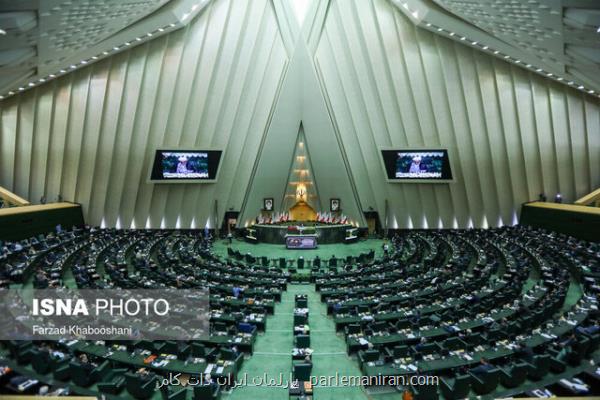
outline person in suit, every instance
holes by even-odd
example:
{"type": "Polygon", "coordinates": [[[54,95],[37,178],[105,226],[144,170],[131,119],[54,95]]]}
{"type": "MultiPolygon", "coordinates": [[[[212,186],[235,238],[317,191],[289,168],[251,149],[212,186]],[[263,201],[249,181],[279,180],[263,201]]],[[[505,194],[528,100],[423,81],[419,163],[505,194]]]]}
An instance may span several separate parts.
{"type": "Polygon", "coordinates": [[[487,359],[482,357],[478,366],[471,369],[470,370],[471,373],[475,375],[482,375],[491,370],[495,367],[494,366],[490,364],[488,360],[487,359]]]}
{"type": "Polygon", "coordinates": [[[517,348],[516,355],[518,357],[524,361],[530,363],[533,361],[534,355],[533,349],[525,344],[526,343],[520,343],[517,348]]]}

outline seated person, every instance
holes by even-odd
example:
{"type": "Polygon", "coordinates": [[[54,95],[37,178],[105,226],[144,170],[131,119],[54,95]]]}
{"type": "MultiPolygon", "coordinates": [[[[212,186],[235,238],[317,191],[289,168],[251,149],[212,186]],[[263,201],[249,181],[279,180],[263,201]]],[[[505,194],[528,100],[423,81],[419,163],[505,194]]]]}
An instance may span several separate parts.
{"type": "Polygon", "coordinates": [[[469,370],[473,375],[482,375],[489,371],[493,369],[494,367],[487,359],[482,357],[478,366],[473,368],[469,370]]]}

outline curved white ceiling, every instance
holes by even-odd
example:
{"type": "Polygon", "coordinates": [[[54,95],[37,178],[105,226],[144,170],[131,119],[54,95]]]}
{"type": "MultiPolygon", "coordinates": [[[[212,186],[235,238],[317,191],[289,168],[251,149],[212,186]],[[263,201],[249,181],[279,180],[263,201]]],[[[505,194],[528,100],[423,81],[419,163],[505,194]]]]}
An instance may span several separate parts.
{"type": "Polygon", "coordinates": [[[41,84],[110,55],[179,28],[185,24],[205,6],[208,0],[30,0],[14,1],[0,0],[0,28],[6,33],[0,36],[0,100],[41,84]]]}
{"type": "Polygon", "coordinates": [[[549,78],[574,87],[589,94],[600,96],[600,34],[598,30],[600,26],[600,2],[584,0],[392,0],[414,23],[433,32],[471,45],[478,50],[489,53],[549,78]]]}

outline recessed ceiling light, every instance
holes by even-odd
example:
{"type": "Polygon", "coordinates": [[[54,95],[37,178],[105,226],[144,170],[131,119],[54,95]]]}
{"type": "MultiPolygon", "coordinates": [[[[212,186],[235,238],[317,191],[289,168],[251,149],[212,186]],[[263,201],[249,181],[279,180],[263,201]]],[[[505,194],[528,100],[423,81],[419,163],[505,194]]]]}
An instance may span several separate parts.
{"type": "Polygon", "coordinates": [[[6,35],[6,31],[2,29],[0,29],[0,35],[6,35]]]}
{"type": "Polygon", "coordinates": [[[483,46],[483,50],[487,50],[490,48],[487,46],[483,46]]]}
{"type": "Polygon", "coordinates": [[[27,86],[33,87],[35,84],[33,82],[31,82],[27,84],[29,85],[27,86]]]}
{"type": "Polygon", "coordinates": [[[158,28],[159,33],[160,32],[164,32],[164,28],[158,28]]]}
{"type": "Polygon", "coordinates": [[[4,96],[0,95],[0,100],[4,99],[4,96]]]}

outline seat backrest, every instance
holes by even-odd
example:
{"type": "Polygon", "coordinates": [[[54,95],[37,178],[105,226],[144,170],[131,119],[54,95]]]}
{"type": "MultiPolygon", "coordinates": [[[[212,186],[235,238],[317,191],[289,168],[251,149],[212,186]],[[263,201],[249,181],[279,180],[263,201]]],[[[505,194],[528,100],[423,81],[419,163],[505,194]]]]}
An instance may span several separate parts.
{"type": "Polygon", "coordinates": [[[178,388],[180,389],[176,389],[168,395],[168,400],[185,400],[187,396],[187,388],[178,388]]]}
{"type": "Polygon", "coordinates": [[[306,363],[303,363],[299,364],[295,364],[294,367],[294,379],[296,379],[300,381],[309,381],[310,379],[310,375],[312,368],[312,364],[306,363]]]}
{"type": "Polygon", "coordinates": [[[206,354],[205,347],[203,344],[194,342],[196,343],[194,343],[191,344],[192,349],[191,352],[193,357],[205,357],[206,354]]]}
{"type": "Polygon", "coordinates": [[[235,358],[235,354],[233,350],[226,348],[221,348],[220,351],[220,358],[224,360],[234,360],[235,358]]]}
{"type": "Polygon", "coordinates": [[[500,370],[496,368],[495,368],[488,371],[484,374],[483,375],[482,379],[484,382],[486,386],[492,390],[498,385],[500,374],[500,370]]]}
{"type": "Polygon", "coordinates": [[[461,398],[466,397],[470,389],[471,376],[467,375],[461,375],[456,377],[454,383],[453,388],[453,392],[455,396],[461,398]]]}
{"type": "Polygon", "coordinates": [[[371,349],[372,350],[367,350],[363,353],[364,355],[364,361],[368,362],[375,361],[379,360],[380,356],[380,354],[379,350],[371,349]]]}
{"type": "Polygon", "coordinates": [[[518,384],[524,382],[527,376],[528,364],[523,362],[519,362],[515,364],[511,367],[510,373],[511,377],[514,382],[518,384]]]}
{"type": "Polygon", "coordinates": [[[360,324],[350,324],[346,327],[348,327],[348,332],[349,334],[353,334],[360,333],[361,328],[360,324]]]}
{"type": "Polygon", "coordinates": [[[310,347],[310,336],[308,335],[297,335],[296,337],[297,343],[297,347],[301,348],[305,348],[310,347]]]}
{"type": "Polygon", "coordinates": [[[403,358],[409,355],[409,347],[406,345],[397,345],[399,346],[395,346],[393,350],[393,354],[394,358],[403,358]]]}
{"type": "Polygon", "coordinates": [[[423,344],[419,351],[424,354],[432,354],[436,353],[439,348],[438,347],[436,343],[426,343],[424,344],[423,344]]]}
{"type": "Polygon", "coordinates": [[[549,354],[542,354],[544,355],[539,355],[535,356],[535,364],[537,368],[538,373],[544,373],[548,371],[550,365],[550,361],[551,357],[549,354]]]}
{"type": "Polygon", "coordinates": [[[296,300],[296,307],[301,308],[307,308],[307,299],[303,298],[300,298],[296,300]]]}
{"type": "Polygon", "coordinates": [[[209,384],[202,384],[204,385],[200,385],[194,386],[193,393],[194,391],[194,399],[197,400],[208,400],[213,398],[213,390],[211,385],[209,384]]]}

